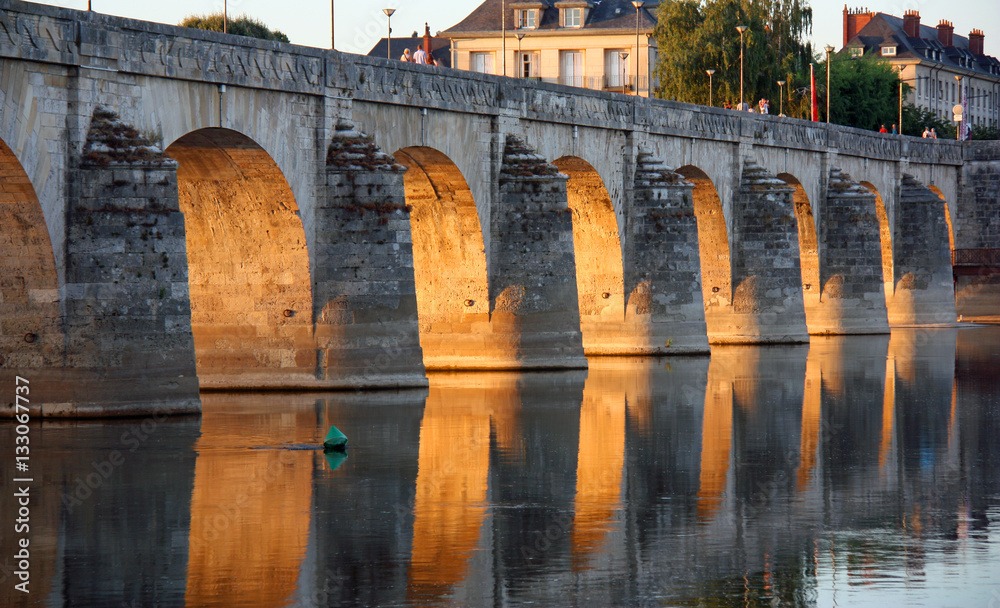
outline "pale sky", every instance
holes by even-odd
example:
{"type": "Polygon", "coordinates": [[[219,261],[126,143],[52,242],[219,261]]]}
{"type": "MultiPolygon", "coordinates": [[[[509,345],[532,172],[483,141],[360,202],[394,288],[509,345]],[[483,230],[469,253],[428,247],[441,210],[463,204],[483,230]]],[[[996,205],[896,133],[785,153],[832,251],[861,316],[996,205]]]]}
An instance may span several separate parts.
{"type": "MultiPolygon", "coordinates": [[[[397,8],[392,18],[393,36],[409,37],[415,30],[422,35],[425,21],[430,25],[432,34],[456,24],[480,4],[483,0],[333,0],[336,7],[336,46],[338,50],[366,54],[386,32],[386,18],[381,8],[397,8]]],[[[922,25],[936,26],[941,19],[950,20],[955,25],[955,34],[965,36],[975,27],[985,32],[985,53],[1000,58],[1000,11],[997,0],[862,0],[847,3],[850,8],[864,8],[901,17],[908,8],[920,11],[922,25]]],[[[294,44],[330,48],[330,0],[228,0],[229,13],[233,15],[247,14],[286,34],[294,44]]],[[[152,21],[175,24],[190,14],[222,10],[223,0],[172,0],[168,2],[144,0],[91,0],[95,11],[152,21]]],[[[813,0],[814,28],[812,39],[818,50],[830,43],[839,49],[842,45],[843,0],[813,0]]],[[[81,9],[86,9],[87,0],[48,0],[42,3],[81,9]]]]}

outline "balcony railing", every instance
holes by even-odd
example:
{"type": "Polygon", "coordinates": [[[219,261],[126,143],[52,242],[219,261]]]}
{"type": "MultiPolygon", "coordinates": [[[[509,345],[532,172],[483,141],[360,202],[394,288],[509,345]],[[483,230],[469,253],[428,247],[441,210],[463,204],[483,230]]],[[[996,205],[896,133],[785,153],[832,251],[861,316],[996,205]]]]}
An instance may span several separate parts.
{"type": "Polygon", "coordinates": [[[954,249],[952,256],[952,266],[1000,267],[1000,249],[990,248],[979,248],[975,249],[954,249]]]}

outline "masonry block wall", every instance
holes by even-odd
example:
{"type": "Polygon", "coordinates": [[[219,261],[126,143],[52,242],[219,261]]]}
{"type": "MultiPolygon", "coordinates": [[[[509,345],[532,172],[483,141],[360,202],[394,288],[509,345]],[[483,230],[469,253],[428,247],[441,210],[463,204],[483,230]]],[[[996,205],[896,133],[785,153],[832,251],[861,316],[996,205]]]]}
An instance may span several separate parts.
{"type": "Polygon", "coordinates": [[[822,246],[820,250],[820,302],[814,310],[806,310],[811,334],[887,333],[889,329],[885,302],[881,251],[880,228],[876,213],[875,195],[851,179],[850,175],[834,166],[830,172],[822,218],[820,224],[822,246]]]}
{"type": "Polygon", "coordinates": [[[567,202],[566,177],[518,138],[508,135],[505,142],[499,181],[499,200],[491,214],[489,265],[490,310],[497,355],[508,359],[511,367],[525,366],[546,367],[587,367],[583,353],[573,245],[572,216],[567,202]]]}
{"type": "Polygon", "coordinates": [[[718,341],[730,343],[808,342],[802,290],[797,222],[794,209],[793,190],[754,162],[745,160],[738,192],[733,207],[733,301],[728,330],[718,341]]]}
{"type": "Polygon", "coordinates": [[[627,301],[625,332],[631,339],[634,354],[684,354],[705,353],[709,351],[702,293],[697,221],[694,211],[693,186],[655,157],[641,151],[637,158],[633,189],[633,201],[627,217],[624,249],[624,278],[627,301]]]}
{"type": "Polygon", "coordinates": [[[63,299],[67,350],[66,363],[70,368],[95,371],[93,376],[77,386],[77,393],[67,406],[76,414],[118,415],[154,411],[171,413],[200,411],[191,326],[184,221],[177,199],[176,164],[111,112],[97,108],[78,169],[73,171],[67,216],[66,274],[63,299]]]}
{"type": "Polygon", "coordinates": [[[1000,315],[1000,277],[996,274],[1000,265],[1000,215],[1000,141],[975,141],[966,143],[964,149],[964,162],[960,179],[960,199],[954,224],[956,257],[956,272],[955,283],[957,312],[965,317],[990,316],[1000,315]],[[992,250],[993,253],[974,250],[992,250]]]}
{"type": "Polygon", "coordinates": [[[889,325],[920,324],[948,324],[956,322],[954,287],[944,202],[933,192],[909,174],[902,174],[893,241],[894,292],[886,295],[889,325]]]}
{"type": "Polygon", "coordinates": [[[403,168],[392,156],[380,152],[372,139],[343,121],[337,125],[327,156],[327,199],[315,209],[317,227],[313,275],[313,297],[317,347],[319,352],[317,373],[320,384],[330,387],[369,387],[426,386],[420,345],[409,212],[405,199],[403,168]]]}

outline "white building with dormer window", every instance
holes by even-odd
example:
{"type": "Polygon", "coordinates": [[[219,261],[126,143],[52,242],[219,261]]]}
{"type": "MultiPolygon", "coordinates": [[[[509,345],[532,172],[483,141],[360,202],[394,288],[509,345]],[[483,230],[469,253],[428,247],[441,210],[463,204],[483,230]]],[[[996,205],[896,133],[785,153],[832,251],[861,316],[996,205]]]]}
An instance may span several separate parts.
{"type": "Polygon", "coordinates": [[[857,58],[871,53],[883,57],[899,69],[903,81],[913,87],[906,100],[914,105],[928,109],[944,120],[952,121],[954,106],[961,103],[961,89],[966,88],[965,120],[969,125],[1000,126],[1000,60],[984,53],[985,34],[976,28],[971,31],[968,38],[955,35],[952,22],[943,20],[935,27],[921,25],[919,11],[907,10],[903,18],[868,11],[850,10],[844,7],[844,47],[841,52],[857,58]]]}
{"type": "Polygon", "coordinates": [[[637,8],[631,0],[486,0],[463,20],[439,35],[451,39],[452,66],[473,71],[534,79],[573,86],[616,91],[650,96],[650,68],[655,64],[655,41],[651,40],[659,0],[646,0],[637,8]],[[506,44],[502,34],[506,30],[506,44]]]}

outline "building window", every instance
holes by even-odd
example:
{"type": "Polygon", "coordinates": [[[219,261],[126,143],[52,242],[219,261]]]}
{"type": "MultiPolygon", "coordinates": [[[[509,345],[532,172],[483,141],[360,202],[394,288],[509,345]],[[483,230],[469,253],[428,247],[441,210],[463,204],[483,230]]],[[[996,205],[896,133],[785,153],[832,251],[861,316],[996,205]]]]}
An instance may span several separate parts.
{"type": "Polygon", "coordinates": [[[538,78],[538,52],[522,52],[519,61],[520,68],[519,76],[523,78],[538,78]]]}
{"type": "Polygon", "coordinates": [[[850,47],[850,56],[853,58],[858,58],[863,56],[864,51],[864,47],[850,47]]]}
{"type": "Polygon", "coordinates": [[[613,89],[619,88],[628,83],[628,76],[629,72],[628,63],[628,56],[623,61],[621,54],[627,51],[625,49],[605,49],[605,74],[606,88],[613,89]]]}
{"type": "Polygon", "coordinates": [[[896,56],[896,46],[888,46],[886,47],[882,47],[882,56],[896,56]]]}
{"type": "Polygon", "coordinates": [[[517,27],[523,29],[532,29],[537,27],[537,10],[529,9],[517,11],[517,27]]]}
{"type": "Polygon", "coordinates": [[[576,8],[567,8],[562,10],[563,18],[563,27],[582,27],[582,17],[583,9],[578,7],[576,8]]]}
{"type": "Polygon", "coordinates": [[[489,74],[494,74],[494,52],[470,52],[470,66],[472,71],[489,74]]]}
{"type": "Polygon", "coordinates": [[[560,80],[562,84],[579,87],[583,86],[583,51],[560,51],[560,80]]]}

